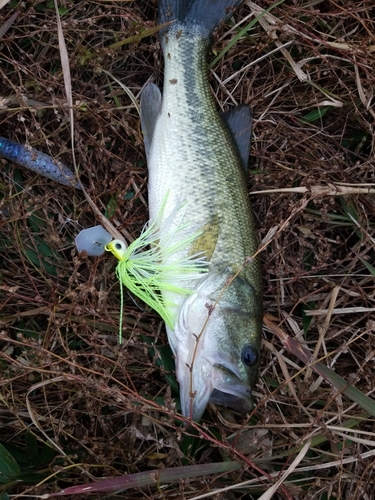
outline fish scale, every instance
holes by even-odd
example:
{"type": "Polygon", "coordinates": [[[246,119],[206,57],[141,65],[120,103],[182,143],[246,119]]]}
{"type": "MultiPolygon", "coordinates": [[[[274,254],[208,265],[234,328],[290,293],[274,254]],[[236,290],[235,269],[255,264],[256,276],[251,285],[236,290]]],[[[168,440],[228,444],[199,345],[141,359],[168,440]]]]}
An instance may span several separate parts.
{"type": "MultiPolygon", "coordinates": [[[[152,159],[149,163],[149,199],[151,220],[155,217],[159,210],[166,191],[170,191],[166,213],[171,211],[181,193],[191,209],[189,213],[193,224],[208,224],[215,218],[220,229],[217,245],[210,261],[214,265],[220,266],[231,263],[234,271],[238,270],[248,256],[254,255],[258,246],[256,237],[247,228],[255,226],[247,192],[244,170],[231,134],[219,115],[208,83],[206,58],[208,43],[204,43],[197,32],[193,31],[194,35],[178,23],[168,34],[168,41],[164,42],[165,62],[165,78],[162,107],[153,138],[153,146],[150,152],[152,159]]],[[[247,267],[245,273],[252,279],[260,279],[260,267],[258,259],[253,265],[247,267]]]]}

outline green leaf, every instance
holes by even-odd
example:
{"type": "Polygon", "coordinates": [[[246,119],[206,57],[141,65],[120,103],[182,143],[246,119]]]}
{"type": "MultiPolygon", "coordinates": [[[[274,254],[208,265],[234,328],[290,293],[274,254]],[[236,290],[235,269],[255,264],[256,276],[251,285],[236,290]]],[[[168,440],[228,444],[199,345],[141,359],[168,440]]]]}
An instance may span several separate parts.
{"type": "Polygon", "coordinates": [[[20,474],[20,469],[18,464],[8,450],[4,446],[0,444],[0,483],[6,483],[16,479],[20,474]]]}
{"type": "Polygon", "coordinates": [[[192,433],[185,435],[182,440],[180,445],[180,449],[183,455],[182,464],[188,464],[190,459],[193,457],[196,458],[196,455],[200,447],[207,445],[208,444],[202,441],[201,437],[197,435],[192,434],[197,431],[192,431],[192,433]]]}
{"type": "Polygon", "coordinates": [[[12,455],[13,459],[17,462],[21,469],[21,470],[26,467],[30,466],[30,461],[25,449],[25,447],[16,446],[11,443],[7,443],[7,448],[8,452],[12,455]]]}
{"type": "Polygon", "coordinates": [[[341,140],[341,145],[346,148],[352,151],[356,151],[361,150],[366,147],[370,145],[372,137],[371,134],[367,134],[367,132],[363,130],[359,130],[353,133],[352,137],[341,140]]]}
{"type": "Polygon", "coordinates": [[[40,463],[39,457],[38,442],[35,436],[35,435],[30,432],[26,432],[26,444],[27,452],[30,458],[30,463],[36,466],[40,463]]]}
{"type": "Polygon", "coordinates": [[[17,193],[19,193],[23,191],[23,178],[22,173],[17,167],[13,172],[13,182],[15,185],[15,189],[17,193]]]}
{"type": "Polygon", "coordinates": [[[115,213],[118,206],[117,196],[116,195],[112,195],[107,205],[104,215],[107,219],[110,219],[115,213]]]}
{"type": "Polygon", "coordinates": [[[163,367],[166,372],[164,375],[166,380],[172,389],[175,393],[179,393],[179,386],[176,379],[174,374],[175,372],[175,365],[174,361],[173,354],[169,345],[162,346],[156,346],[156,352],[158,355],[156,362],[157,366],[163,367]]]}
{"type": "Polygon", "coordinates": [[[28,242],[28,245],[25,246],[25,253],[27,257],[32,263],[38,267],[43,269],[51,275],[55,276],[57,275],[55,264],[58,264],[58,260],[56,254],[51,248],[40,236],[34,235],[32,239],[32,244],[33,248],[30,248],[31,242],[28,242]],[[35,247],[37,251],[34,250],[35,247]]]}
{"type": "MultiPolygon", "coordinates": [[[[49,1],[48,1],[35,6],[35,9],[40,12],[55,11],[55,5],[53,0],[49,1]]],[[[68,9],[64,7],[58,7],[59,14],[62,16],[68,12],[68,9]]]]}
{"type": "Polygon", "coordinates": [[[37,253],[34,250],[30,249],[26,249],[25,252],[27,256],[28,259],[35,265],[40,268],[42,268],[49,274],[53,276],[57,276],[56,268],[55,266],[43,260],[43,261],[40,260],[37,253]]]}
{"type": "Polygon", "coordinates": [[[309,327],[313,318],[313,316],[307,316],[306,311],[314,310],[315,308],[315,301],[311,302],[309,302],[302,305],[302,319],[303,329],[306,336],[309,327]]]}
{"type": "MultiPolygon", "coordinates": [[[[34,211],[28,218],[28,223],[33,232],[39,232],[41,228],[42,229],[46,228],[47,224],[43,217],[39,215],[37,211],[34,211]]],[[[32,207],[28,207],[28,210],[32,210],[32,207]]]]}
{"type": "Polygon", "coordinates": [[[0,240],[0,249],[6,249],[13,248],[13,244],[9,239],[5,238],[2,237],[0,240]]]}
{"type": "Polygon", "coordinates": [[[133,198],[135,195],[134,191],[130,190],[124,195],[124,199],[127,200],[129,200],[133,198]]]}
{"type": "Polygon", "coordinates": [[[44,444],[40,454],[40,464],[41,466],[50,465],[56,455],[56,451],[51,447],[47,444],[44,444]]]}
{"type": "Polygon", "coordinates": [[[305,115],[306,116],[302,117],[300,121],[306,123],[311,123],[315,121],[320,119],[322,117],[331,109],[332,109],[332,106],[328,106],[324,107],[318,107],[317,109],[313,110],[305,115]]]}
{"type": "Polygon", "coordinates": [[[359,215],[352,200],[346,198],[342,196],[338,198],[347,217],[351,222],[355,232],[361,242],[365,235],[362,233],[360,219],[359,215]]]}
{"type": "Polygon", "coordinates": [[[156,355],[155,361],[156,365],[164,370],[163,376],[170,387],[175,394],[179,394],[179,387],[175,375],[175,365],[172,352],[169,345],[153,345],[153,341],[145,335],[142,335],[142,339],[150,346],[148,349],[150,356],[154,359],[156,355]]]}
{"type": "Polygon", "coordinates": [[[353,203],[345,198],[341,196],[340,195],[339,200],[341,205],[348,219],[350,220],[354,219],[358,224],[359,222],[359,215],[353,203]]]}
{"type": "Polygon", "coordinates": [[[36,243],[38,251],[42,256],[47,257],[55,257],[55,253],[54,252],[50,247],[42,238],[38,236],[34,236],[34,238],[33,238],[36,243]]]}
{"type": "Polygon", "coordinates": [[[370,272],[371,274],[375,276],[375,267],[373,266],[367,261],[361,257],[360,258],[361,261],[370,272]]]}

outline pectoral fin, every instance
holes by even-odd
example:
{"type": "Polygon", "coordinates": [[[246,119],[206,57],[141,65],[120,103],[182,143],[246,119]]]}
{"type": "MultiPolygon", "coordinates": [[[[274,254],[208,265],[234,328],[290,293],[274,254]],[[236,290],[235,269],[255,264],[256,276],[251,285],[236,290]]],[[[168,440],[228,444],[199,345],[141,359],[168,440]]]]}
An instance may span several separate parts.
{"type": "Polygon", "coordinates": [[[250,149],[252,126],[252,116],[250,108],[248,105],[239,105],[228,112],[222,113],[221,116],[228,126],[231,131],[235,141],[246,173],[248,172],[248,161],[250,153],[250,149]]]}
{"type": "Polygon", "coordinates": [[[207,261],[209,262],[216,247],[217,242],[219,234],[219,229],[218,218],[216,215],[213,219],[202,227],[202,234],[195,239],[192,245],[190,252],[191,256],[197,253],[203,253],[207,261]]]}
{"type": "Polygon", "coordinates": [[[162,95],[158,87],[154,83],[149,83],[144,89],[141,95],[140,104],[140,114],[142,131],[144,136],[144,140],[147,158],[149,155],[156,122],[161,109],[162,101],[162,95]]]}

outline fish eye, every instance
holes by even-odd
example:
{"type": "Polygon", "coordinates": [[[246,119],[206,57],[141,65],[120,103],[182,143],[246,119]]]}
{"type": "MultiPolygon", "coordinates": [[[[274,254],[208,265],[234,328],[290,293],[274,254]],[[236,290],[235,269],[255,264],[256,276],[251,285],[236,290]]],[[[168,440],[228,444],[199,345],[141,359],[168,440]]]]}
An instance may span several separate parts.
{"type": "Polygon", "coordinates": [[[120,242],[116,242],[114,246],[116,250],[121,250],[122,248],[122,244],[120,242]]]}
{"type": "Polygon", "coordinates": [[[242,356],[241,354],[242,361],[246,366],[251,367],[255,366],[258,363],[259,357],[258,351],[255,348],[250,345],[246,345],[242,350],[242,356]]]}

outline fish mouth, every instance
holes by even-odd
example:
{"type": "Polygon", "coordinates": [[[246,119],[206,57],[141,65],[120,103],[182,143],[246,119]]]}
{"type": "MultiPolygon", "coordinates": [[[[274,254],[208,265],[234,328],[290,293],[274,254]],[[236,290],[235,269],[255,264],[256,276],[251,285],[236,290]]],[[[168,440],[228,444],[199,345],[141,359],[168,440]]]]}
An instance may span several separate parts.
{"type": "Polygon", "coordinates": [[[218,381],[218,385],[213,389],[208,402],[231,408],[238,411],[245,412],[249,411],[253,408],[254,404],[251,393],[251,387],[245,383],[231,370],[223,365],[218,364],[214,365],[214,369],[219,370],[221,375],[220,379],[218,381]]]}
{"type": "Polygon", "coordinates": [[[224,289],[231,274],[228,270],[221,273],[213,271],[204,277],[194,293],[185,299],[178,314],[178,319],[174,330],[168,333],[176,358],[176,376],[180,386],[181,411],[183,416],[198,422],[202,416],[206,407],[209,402],[244,412],[249,412],[253,409],[252,388],[256,367],[251,367],[242,360],[243,347],[247,344],[247,331],[251,333],[258,324],[253,314],[253,290],[239,279],[233,283],[230,291],[221,296],[220,291],[224,289]],[[247,299],[250,294],[251,300],[247,299]]]}
{"type": "Polygon", "coordinates": [[[231,408],[237,411],[245,413],[251,411],[254,405],[250,386],[245,382],[231,369],[221,364],[212,364],[207,362],[203,363],[200,370],[192,371],[191,376],[188,381],[180,382],[181,388],[181,407],[183,415],[197,422],[201,419],[208,403],[211,403],[231,408]]]}

